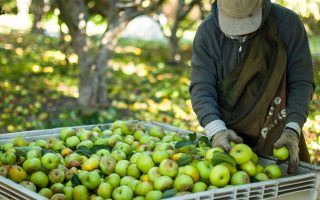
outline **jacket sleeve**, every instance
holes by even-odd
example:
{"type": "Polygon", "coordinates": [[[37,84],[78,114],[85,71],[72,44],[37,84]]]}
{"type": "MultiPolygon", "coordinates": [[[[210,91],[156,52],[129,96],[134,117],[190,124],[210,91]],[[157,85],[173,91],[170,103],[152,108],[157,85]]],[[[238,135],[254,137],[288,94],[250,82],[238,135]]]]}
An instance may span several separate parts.
{"type": "Polygon", "coordinates": [[[298,123],[301,129],[307,118],[308,112],[308,107],[313,95],[315,84],[313,72],[312,62],[310,50],[307,35],[302,22],[300,20],[298,15],[294,14],[292,20],[288,21],[287,19],[287,28],[283,29],[285,37],[283,38],[286,48],[287,46],[288,60],[287,83],[288,96],[287,97],[287,123],[294,122],[298,123]]]}
{"type": "Polygon", "coordinates": [[[192,66],[191,75],[191,82],[189,88],[193,109],[197,116],[199,123],[204,127],[209,123],[220,118],[218,103],[218,96],[216,88],[217,84],[217,78],[216,63],[209,48],[210,44],[206,41],[206,37],[201,33],[203,27],[200,26],[196,34],[193,44],[192,66]]]}

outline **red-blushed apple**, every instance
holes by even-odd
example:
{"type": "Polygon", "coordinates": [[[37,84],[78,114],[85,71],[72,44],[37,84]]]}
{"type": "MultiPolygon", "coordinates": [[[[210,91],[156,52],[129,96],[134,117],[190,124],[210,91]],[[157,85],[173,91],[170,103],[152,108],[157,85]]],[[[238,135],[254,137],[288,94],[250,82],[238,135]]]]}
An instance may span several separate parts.
{"type": "Polygon", "coordinates": [[[142,154],[137,158],[137,162],[136,163],[138,167],[143,173],[147,174],[150,169],[155,166],[155,165],[154,161],[153,161],[151,156],[146,154],[142,154]]]}
{"type": "Polygon", "coordinates": [[[271,164],[271,165],[266,166],[264,170],[264,173],[271,179],[276,179],[281,178],[282,174],[282,172],[279,166],[275,164],[271,164]]]}
{"type": "Polygon", "coordinates": [[[105,173],[103,174],[108,175],[114,172],[116,165],[117,164],[115,159],[110,155],[105,155],[107,156],[103,156],[100,161],[99,166],[100,169],[102,173],[105,173]]]}
{"type": "Polygon", "coordinates": [[[245,163],[240,165],[240,169],[243,171],[244,171],[251,177],[255,176],[256,172],[256,167],[254,163],[250,160],[249,161],[245,163]]]}
{"type": "Polygon", "coordinates": [[[161,175],[166,176],[175,177],[178,172],[178,168],[179,168],[178,164],[174,161],[170,159],[166,159],[162,161],[159,166],[159,171],[161,175]]]}
{"type": "Polygon", "coordinates": [[[145,200],[160,200],[162,198],[163,194],[161,191],[155,190],[151,190],[153,191],[148,192],[145,198],[145,200]]]}
{"type": "Polygon", "coordinates": [[[171,177],[167,176],[162,176],[158,178],[154,181],[154,186],[155,190],[165,191],[166,190],[172,188],[173,184],[173,179],[171,177]]]}
{"type": "Polygon", "coordinates": [[[118,187],[120,184],[121,178],[118,174],[114,173],[110,174],[110,175],[106,177],[106,182],[107,182],[114,188],[118,187]]]}
{"type": "Polygon", "coordinates": [[[133,193],[132,189],[128,186],[122,185],[124,186],[120,186],[114,189],[112,193],[112,196],[114,200],[131,200],[133,197],[133,193]]]}
{"type": "Polygon", "coordinates": [[[30,177],[30,181],[34,183],[37,187],[39,189],[47,187],[47,186],[49,182],[49,180],[47,176],[44,172],[40,171],[37,171],[33,173],[30,177]]]}
{"type": "Polygon", "coordinates": [[[287,148],[284,145],[283,147],[276,149],[278,148],[274,148],[273,150],[273,154],[275,158],[276,157],[279,160],[287,160],[289,156],[289,152],[287,148]]]}
{"type": "Polygon", "coordinates": [[[178,174],[174,181],[173,187],[178,191],[187,191],[192,189],[194,184],[194,183],[191,176],[183,174],[179,175],[178,174]]]}
{"type": "Polygon", "coordinates": [[[153,167],[148,171],[148,175],[149,179],[153,182],[155,182],[155,180],[161,176],[160,172],[159,171],[159,167],[153,167]]]}
{"type": "Polygon", "coordinates": [[[78,185],[74,187],[73,192],[73,199],[76,200],[88,200],[90,199],[89,192],[86,186],[82,185],[78,185]]]}
{"type": "Polygon", "coordinates": [[[211,184],[218,187],[223,187],[227,185],[230,179],[230,173],[227,167],[221,164],[217,164],[219,165],[214,166],[210,173],[209,177],[210,179],[211,184]]]}
{"type": "Polygon", "coordinates": [[[147,193],[153,190],[153,183],[151,182],[140,182],[136,185],[135,190],[135,194],[141,196],[146,196],[147,193]]]}
{"type": "Polygon", "coordinates": [[[201,179],[204,180],[208,180],[209,178],[210,173],[213,167],[213,165],[207,160],[202,160],[197,163],[197,168],[201,179]]]}
{"type": "Polygon", "coordinates": [[[237,144],[231,149],[229,154],[234,158],[237,164],[243,164],[249,161],[252,157],[252,153],[253,153],[251,149],[248,145],[241,143],[242,144],[237,144]]]}
{"type": "Polygon", "coordinates": [[[110,198],[111,198],[112,193],[113,189],[111,184],[106,182],[102,182],[99,186],[97,190],[97,195],[105,199],[110,198]]]}
{"type": "Polygon", "coordinates": [[[193,187],[192,190],[193,193],[205,191],[207,188],[207,187],[206,183],[202,182],[196,182],[193,187]]]}
{"type": "Polygon", "coordinates": [[[230,183],[233,185],[241,185],[245,184],[250,183],[250,178],[248,174],[244,171],[238,171],[232,175],[230,183]]]}

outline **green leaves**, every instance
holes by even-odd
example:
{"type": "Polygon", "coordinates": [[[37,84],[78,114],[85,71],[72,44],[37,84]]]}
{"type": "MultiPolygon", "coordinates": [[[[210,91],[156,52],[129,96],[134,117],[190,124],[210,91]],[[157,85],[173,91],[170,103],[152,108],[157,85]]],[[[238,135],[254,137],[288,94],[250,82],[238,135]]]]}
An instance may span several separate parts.
{"type": "Polygon", "coordinates": [[[177,194],[177,190],[173,189],[171,189],[164,191],[162,198],[163,198],[163,199],[172,197],[176,195],[177,194]]]}
{"type": "Polygon", "coordinates": [[[89,157],[93,154],[94,154],[98,151],[102,149],[104,149],[111,150],[107,147],[109,146],[103,145],[94,145],[92,149],[87,148],[89,147],[83,146],[79,146],[76,151],[78,153],[86,156],[89,157]]]}
{"type": "Polygon", "coordinates": [[[191,163],[193,160],[193,156],[190,154],[183,154],[180,159],[179,159],[176,161],[179,167],[180,167],[191,164],[191,163]]]}
{"type": "Polygon", "coordinates": [[[81,185],[82,184],[80,180],[76,174],[74,172],[71,179],[72,184],[74,187],[78,185],[81,185]]]}

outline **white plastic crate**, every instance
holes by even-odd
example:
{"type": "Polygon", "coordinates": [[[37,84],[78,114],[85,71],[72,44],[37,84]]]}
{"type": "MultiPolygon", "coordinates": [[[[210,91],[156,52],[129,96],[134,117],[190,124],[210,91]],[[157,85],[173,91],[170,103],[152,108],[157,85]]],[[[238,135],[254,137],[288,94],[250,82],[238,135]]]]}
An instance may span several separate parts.
{"type": "MultiPolygon", "coordinates": [[[[235,186],[208,191],[190,194],[182,196],[169,198],[166,200],[207,200],[211,199],[222,200],[244,200],[248,199],[253,200],[270,199],[289,200],[293,199],[304,200],[312,200],[317,198],[317,183],[318,177],[316,173],[320,171],[320,167],[301,162],[296,174],[292,176],[287,176],[279,179],[247,184],[239,186],[235,186]]],[[[31,191],[12,181],[3,177],[0,177],[0,199],[23,199],[38,200],[47,199],[40,195],[31,191]]],[[[2,144],[13,140],[16,136],[21,135],[30,141],[34,141],[38,139],[46,139],[52,137],[59,137],[59,133],[62,128],[51,129],[20,132],[0,135],[0,144],[2,144]]],[[[148,122],[138,121],[148,127],[155,125],[159,126],[169,131],[174,131],[183,134],[188,134],[192,132],[169,125],[157,122],[148,122]]],[[[103,124],[101,125],[96,125],[78,126],[72,128],[84,128],[89,129],[95,126],[99,126],[103,129],[110,127],[111,124],[103,124]]],[[[260,158],[260,164],[264,165],[264,166],[275,161],[270,158],[260,158]]],[[[286,174],[287,165],[285,164],[280,165],[280,166],[284,174],[286,174]]]]}

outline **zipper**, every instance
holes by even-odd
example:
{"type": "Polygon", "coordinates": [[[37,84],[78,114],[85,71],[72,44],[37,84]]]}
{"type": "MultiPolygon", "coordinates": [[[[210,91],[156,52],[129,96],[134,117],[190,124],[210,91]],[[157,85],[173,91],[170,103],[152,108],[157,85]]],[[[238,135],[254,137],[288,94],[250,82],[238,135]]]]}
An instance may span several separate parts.
{"type": "Polygon", "coordinates": [[[242,38],[241,38],[237,41],[239,41],[239,46],[237,54],[238,60],[238,65],[240,63],[242,51],[243,51],[243,44],[246,40],[247,37],[246,36],[242,38]]]}

